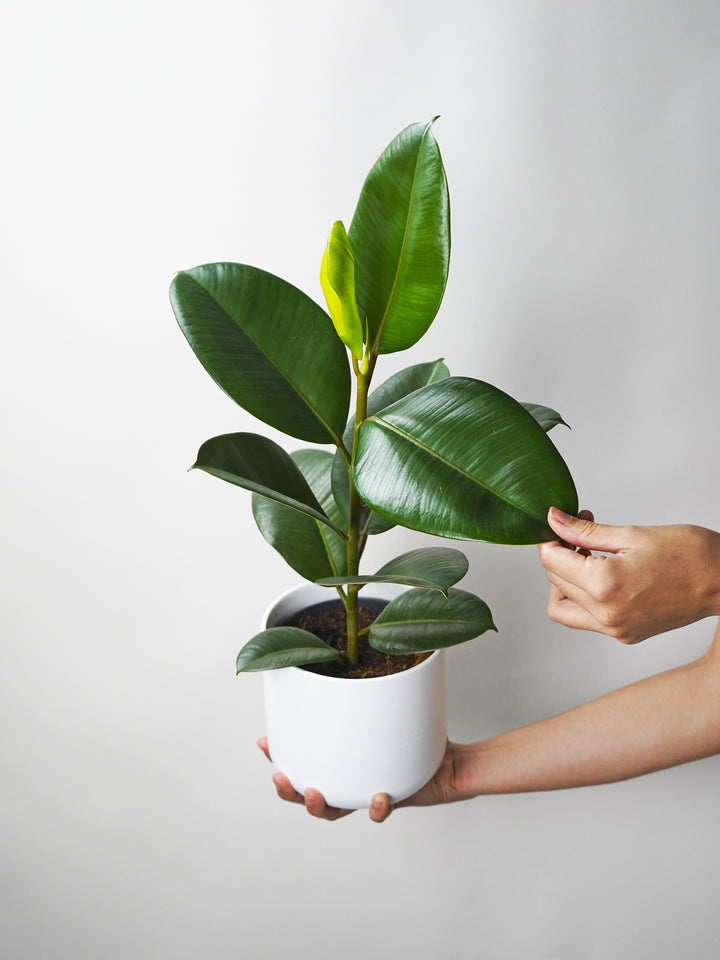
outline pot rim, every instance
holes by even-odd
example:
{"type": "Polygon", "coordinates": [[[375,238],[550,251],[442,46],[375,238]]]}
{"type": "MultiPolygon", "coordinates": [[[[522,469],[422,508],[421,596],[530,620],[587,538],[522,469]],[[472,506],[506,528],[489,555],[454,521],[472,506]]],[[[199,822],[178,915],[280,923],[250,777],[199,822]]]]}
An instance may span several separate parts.
{"type": "MultiPolygon", "coordinates": [[[[353,678],[328,676],[303,669],[300,665],[264,671],[264,674],[278,674],[287,671],[298,671],[311,683],[357,684],[358,682],[375,684],[392,681],[397,682],[410,675],[415,675],[419,670],[430,669],[443,652],[443,647],[430,652],[429,656],[418,664],[398,672],[378,677],[353,678]]],[[[267,627],[270,616],[277,606],[300,592],[313,588],[318,591],[329,591],[329,588],[309,582],[297,584],[275,597],[265,610],[261,621],[263,629],[267,627]]],[[[404,585],[396,584],[367,584],[370,589],[379,589],[381,593],[398,595],[410,588],[404,585]]],[[[378,597],[368,593],[368,599],[392,599],[392,597],[378,597]]]]}

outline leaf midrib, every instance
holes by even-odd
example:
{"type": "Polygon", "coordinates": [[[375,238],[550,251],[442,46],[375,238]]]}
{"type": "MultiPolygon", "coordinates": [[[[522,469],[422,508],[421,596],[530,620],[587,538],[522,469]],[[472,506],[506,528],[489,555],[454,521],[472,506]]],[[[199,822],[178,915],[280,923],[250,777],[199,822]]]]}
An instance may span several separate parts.
{"type": "MultiPolygon", "coordinates": [[[[288,379],[285,374],[253,336],[239,323],[235,319],[218,297],[192,274],[185,270],[184,275],[188,277],[215,302],[234,326],[240,330],[243,334],[255,347],[268,363],[282,378],[291,388],[294,393],[298,396],[307,409],[311,411],[317,420],[327,429],[335,444],[339,447],[342,439],[321,414],[300,391],[293,381],[288,379]]],[[[318,307],[322,312],[322,307],[318,307]]]]}
{"type": "Polygon", "coordinates": [[[390,422],[376,417],[370,417],[366,422],[374,422],[379,428],[383,428],[405,440],[418,450],[424,452],[477,486],[481,487],[497,499],[536,521],[543,522],[540,518],[521,505],[503,495],[489,485],[441,455],[436,451],[420,442],[390,422]]]}
{"type": "Polygon", "coordinates": [[[385,327],[394,299],[397,289],[406,251],[411,215],[416,188],[417,174],[422,146],[428,131],[433,126],[431,121],[425,127],[416,156],[412,180],[412,185],[400,254],[391,290],[375,342],[375,348],[379,348],[385,327]]]}

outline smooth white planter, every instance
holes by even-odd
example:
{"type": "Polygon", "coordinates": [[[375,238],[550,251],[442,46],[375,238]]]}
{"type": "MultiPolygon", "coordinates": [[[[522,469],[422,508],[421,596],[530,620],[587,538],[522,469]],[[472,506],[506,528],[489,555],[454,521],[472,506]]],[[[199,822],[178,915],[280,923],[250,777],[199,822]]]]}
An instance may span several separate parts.
{"type": "MultiPolygon", "coordinates": [[[[446,748],[446,676],[444,651],[438,651],[412,669],[386,677],[354,680],[326,677],[296,667],[267,671],[263,674],[268,742],[274,765],[286,775],[299,793],[311,786],[321,791],[329,805],[344,808],[367,808],[374,793],[385,792],[393,803],[412,794],[435,775],[446,748]]],[[[334,598],[330,590],[310,584],[294,588],[277,599],[265,613],[263,629],[274,625],[304,607],[334,598]]],[[[402,591],[395,586],[380,584],[366,588],[367,597],[390,599],[402,591]]]]}

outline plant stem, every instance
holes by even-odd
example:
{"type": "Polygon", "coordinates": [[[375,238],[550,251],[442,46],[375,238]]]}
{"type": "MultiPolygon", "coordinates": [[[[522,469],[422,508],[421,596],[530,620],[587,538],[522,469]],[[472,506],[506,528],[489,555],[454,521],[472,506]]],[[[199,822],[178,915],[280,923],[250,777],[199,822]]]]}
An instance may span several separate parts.
{"type": "MultiPolygon", "coordinates": [[[[367,416],[367,400],[369,386],[376,358],[372,356],[367,372],[363,372],[355,364],[356,382],[356,400],[355,423],[349,479],[349,517],[347,550],[347,576],[358,575],[362,533],[361,528],[362,502],[353,482],[352,467],[355,461],[360,426],[367,416]]],[[[359,653],[358,635],[358,594],[361,586],[350,584],[347,589],[346,605],[347,639],[347,657],[353,665],[357,665],[359,653]]]]}

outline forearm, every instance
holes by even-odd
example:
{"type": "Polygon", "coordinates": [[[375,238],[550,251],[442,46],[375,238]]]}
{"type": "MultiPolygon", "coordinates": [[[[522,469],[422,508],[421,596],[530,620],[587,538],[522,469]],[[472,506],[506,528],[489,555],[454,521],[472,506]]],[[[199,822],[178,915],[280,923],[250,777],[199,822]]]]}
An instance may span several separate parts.
{"type": "Polygon", "coordinates": [[[712,648],[699,660],[636,683],[554,717],[460,749],[455,759],[456,788],[461,796],[551,790],[618,781],[720,753],[720,626],[712,648]]]}

